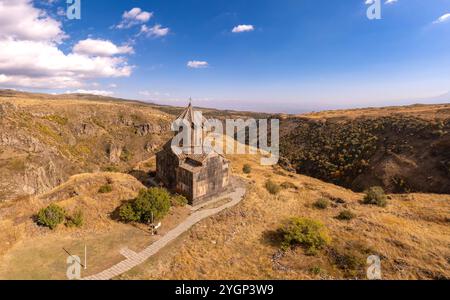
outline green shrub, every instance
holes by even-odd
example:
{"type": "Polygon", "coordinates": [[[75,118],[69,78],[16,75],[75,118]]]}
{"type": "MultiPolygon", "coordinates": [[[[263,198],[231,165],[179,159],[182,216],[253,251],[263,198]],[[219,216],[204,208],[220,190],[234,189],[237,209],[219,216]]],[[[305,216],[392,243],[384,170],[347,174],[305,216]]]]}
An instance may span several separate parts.
{"type": "Polygon", "coordinates": [[[126,203],[119,208],[119,218],[124,222],[137,222],[139,221],[139,217],[134,211],[133,204],[131,203],[126,203]]]}
{"type": "Polygon", "coordinates": [[[281,228],[281,232],[283,236],[282,248],[287,249],[290,247],[299,245],[305,248],[308,254],[315,254],[318,250],[323,248],[330,243],[331,240],[328,234],[328,231],[325,226],[321,223],[317,221],[305,218],[294,217],[288,221],[286,225],[281,228]]]}
{"type": "Polygon", "coordinates": [[[78,211],[73,214],[75,215],[70,216],[67,221],[67,223],[66,223],[68,227],[82,227],[84,223],[84,218],[83,214],[81,210],[78,211]]]}
{"type": "Polygon", "coordinates": [[[243,169],[243,173],[248,174],[250,174],[252,170],[251,166],[248,164],[244,164],[243,169]]]}
{"type": "Polygon", "coordinates": [[[329,200],[325,198],[321,198],[314,202],[313,206],[318,209],[324,209],[328,208],[329,204],[329,200]]]}
{"type": "Polygon", "coordinates": [[[269,193],[274,195],[279,193],[281,189],[281,187],[277,184],[274,182],[270,180],[268,180],[265,185],[265,187],[269,193]]]}
{"type": "Polygon", "coordinates": [[[54,204],[52,204],[47,207],[42,209],[38,212],[37,218],[37,222],[39,225],[49,227],[50,229],[54,229],[58,226],[57,225],[63,222],[65,218],[65,213],[64,209],[54,204]]]}
{"type": "Polygon", "coordinates": [[[119,213],[120,219],[126,222],[131,222],[135,221],[145,223],[147,223],[153,219],[156,220],[162,219],[169,211],[171,203],[171,199],[170,195],[166,189],[160,188],[151,188],[149,189],[142,189],[139,193],[137,198],[131,203],[126,204],[120,208],[119,213]]]}
{"type": "Polygon", "coordinates": [[[188,204],[188,201],[186,197],[177,194],[171,198],[171,205],[176,207],[185,206],[188,204]]]}
{"type": "Polygon", "coordinates": [[[352,212],[349,210],[342,210],[336,217],[337,219],[342,220],[351,220],[357,216],[352,212]]]}
{"type": "Polygon", "coordinates": [[[139,221],[139,217],[135,212],[132,203],[128,203],[123,205],[122,205],[119,210],[119,216],[122,221],[127,222],[135,222],[139,221]]]}
{"type": "Polygon", "coordinates": [[[369,188],[365,193],[365,196],[363,200],[364,205],[365,204],[376,205],[381,207],[385,207],[387,204],[387,197],[382,187],[377,186],[369,188]]]}
{"type": "Polygon", "coordinates": [[[295,184],[291,182],[286,181],[281,184],[281,188],[286,189],[293,189],[297,190],[298,189],[296,185],[295,184]]]}
{"type": "Polygon", "coordinates": [[[110,184],[106,184],[106,185],[101,186],[98,191],[98,193],[110,193],[112,190],[112,186],[110,184]]]}

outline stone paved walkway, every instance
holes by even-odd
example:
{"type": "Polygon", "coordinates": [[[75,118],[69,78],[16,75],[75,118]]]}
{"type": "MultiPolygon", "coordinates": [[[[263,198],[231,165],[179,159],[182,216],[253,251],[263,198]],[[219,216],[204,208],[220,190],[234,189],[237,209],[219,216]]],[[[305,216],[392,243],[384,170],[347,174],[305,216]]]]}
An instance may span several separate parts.
{"type": "Polygon", "coordinates": [[[199,210],[190,215],[189,217],[172,230],[158,240],[154,242],[142,251],[137,253],[126,248],[121,251],[121,253],[126,259],[108,269],[105,270],[97,274],[84,278],[84,280],[108,280],[120,275],[128,271],[142,263],[155,254],[169,243],[188,230],[194,225],[202,220],[218,213],[225,209],[235,206],[242,200],[246,192],[245,188],[239,187],[233,192],[220,198],[220,199],[231,198],[232,200],[221,206],[216,208],[199,210]]]}

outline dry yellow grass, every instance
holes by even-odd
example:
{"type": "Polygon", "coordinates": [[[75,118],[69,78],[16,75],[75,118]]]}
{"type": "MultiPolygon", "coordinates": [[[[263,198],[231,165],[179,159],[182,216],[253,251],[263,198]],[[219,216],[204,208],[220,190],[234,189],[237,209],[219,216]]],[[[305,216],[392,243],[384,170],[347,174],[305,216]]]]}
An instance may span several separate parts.
{"type": "Polygon", "coordinates": [[[449,257],[450,229],[448,225],[450,208],[450,196],[417,194],[392,196],[386,208],[362,205],[360,201],[363,195],[304,176],[287,173],[277,168],[259,166],[257,156],[234,156],[232,160],[234,172],[249,180],[249,191],[243,202],[237,206],[196,225],[190,232],[144,264],[123,275],[120,279],[307,279],[330,278],[365,278],[365,260],[371,253],[382,257],[382,271],[384,279],[450,278],[449,257]],[[328,229],[333,240],[330,246],[315,256],[306,256],[302,249],[290,250],[283,254],[272,237],[283,221],[293,216],[301,216],[321,221],[328,229]],[[268,177],[276,183],[291,182],[298,188],[282,190],[277,196],[270,195],[263,186],[268,177]],[[326,210],[313,209],[312,203],[323,196],[346,201],[341,204],[335,202],[326,210]],[[352,221],[340,221],[335,218],[342,209],[349,209],[357,215],[352,221]],[[358,264],[346,270],[338,260],[343,257],[354,259],[358,264]],[[241,171],[244,163],[251,163],[252,173],[246,176],[241,171]]]}
{"type": "Polygon", "coordinates": [[[352,119],[364,116],[365,117],[371,117],[394,116],[396,115],[417,117],[428,120],[432,120],[448,118],[450,114],[450,104],[437,104],[435,105],[420,105],[398,106],[375,108],[347,109],[316,112],[299,115],[297,116],[315,119],[322,119],[339,118],[352,119]]]}
{"type": "MultiPolygon", "coordinates": [[[[140,251],[154,241],[156,237],[151,236],[146,226],[122,224],[114,220],[114,211],[120,206],[122,202],[136,197],[138,191],[145,187],[132,176],[119,173],[76,174],[66,182],[51,191],[36,198],[22,199],[12,203],[5,203],[0,206],[1,221],[0,226],[0,279],[66,279],[66,260],[68,256],[66,250],[72,255],[79,255],[84,261],[84,247],[87,246],[88,252],[87,259],[88,269],[83,271],[83,276],[88,276],[99,272],[125,259],[120,253],[121,248],[127,247],[134,251],[140,251]],[[53,203],[65,208],[69,215],[79,210],[83,211],[84,223],[81,228],[68,228],[61,224],[54,231],[36,225],[33,221],[33,217],[39,209],[53,203]],[[112,185],[112,192],[103,194],[98,192],[99,188],[108,182],[112,185]]],[[[170,214],[164,219],[164,226],[160,231],[161,235],[174,227],[190,213],[189,209],[183,207],[171,208],[170,214]]]]}

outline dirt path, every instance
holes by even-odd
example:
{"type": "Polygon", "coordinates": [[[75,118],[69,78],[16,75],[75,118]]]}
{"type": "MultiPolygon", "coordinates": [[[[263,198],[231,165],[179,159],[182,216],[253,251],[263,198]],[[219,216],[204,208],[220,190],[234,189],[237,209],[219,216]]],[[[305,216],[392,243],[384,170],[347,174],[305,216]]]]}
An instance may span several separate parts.
{"type": "Polygon", "coordinates": [[[188,230],[194,225],[202,220],[218,213],[225,209],[235,206],[242,200],[246,192],[245,188],[240,187],[230,194],[225,195],[220,199],[227,198],[231,198],[231,201],[217,208],[207,209],[196,211],[176,227],[158,240],[150,245],[141,252],[137,253],[129,249],[123,249],[120,253],[126,257],[126,259],[108,269],[105,270],[97,274],[84,278],[84,280],[108,280],[120,275],[128,271],[142,263],[155,254],[169,243],[188,230]]]}

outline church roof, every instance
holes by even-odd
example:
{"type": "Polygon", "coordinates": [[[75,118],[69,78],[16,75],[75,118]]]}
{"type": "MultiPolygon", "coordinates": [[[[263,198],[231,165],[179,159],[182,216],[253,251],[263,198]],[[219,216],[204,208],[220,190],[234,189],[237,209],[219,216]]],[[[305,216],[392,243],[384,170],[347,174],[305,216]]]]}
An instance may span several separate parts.
{"type": "Polygon", "coordinates": [[[195,122],[196,121],[200,123],[202,127],[207,123],[207,119],[202,116],[202,118],[200,122],[196,120],[195,121],[195,116],[191,101],[188,106],[177,118],[177,120],[184,120],[193,125],[195,122]]]}

